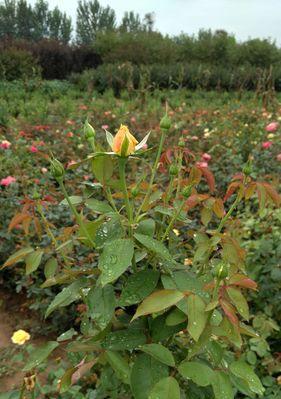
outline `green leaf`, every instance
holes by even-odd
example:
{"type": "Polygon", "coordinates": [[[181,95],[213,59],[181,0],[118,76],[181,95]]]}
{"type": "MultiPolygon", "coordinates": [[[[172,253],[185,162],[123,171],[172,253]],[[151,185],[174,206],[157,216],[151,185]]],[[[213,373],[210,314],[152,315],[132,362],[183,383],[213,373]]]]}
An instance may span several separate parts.
{"type": "Polygon", "coordinates": [[[113,210],[109,204],[104,201],[100,201],[96,199],[90,198],[91,199],[87,199],[85,203],[87,207],[95,212],[103,214],[113,212],[113,210]]]}
{"type": "Polygon", "coordinates": [[[164,288],[169,289],[177,289],[181,291],[189,291],[202,297],[208,299],[208,294],[203,289],[203,283],[199,280],[197,276],[190,272],[186,271],[174,271],[173,276],[163,275],[162,274],[161,278],[164,288]]]}
{"type": "Polygon", "coordinates": [[[239,360],[230,364],[230,370],[236,377],[240,378],[246,382],[250,390],[255,393],[262,396],[265,390],[261,383],[261,382],[258,377],[253,370],[251,366],[250,366],[245,362],[241,360],[239,360]]]}
{"type": "MultiPolygon", "coordinates": [[[[85,221],[84,223],[84,227],[87,231],[89,235],[95,243],[96,245],[96,235],[103,222],[103,219],[102,218],[92,221],[85,221]]],[[[78,237],[79,239],[83,244],[88,246],[92,248],[92,242],[85,237],[84,228],[83,230],[80,226],[78,232],[78,237]]]]}
{"type": "Polygon", "coordinates": [[[141,302],[145,298],[153,291],[157,284],[159,277],[159,272],[151,270],[144,270],[131,275],[128,279],[122,291],[118,304],[121,306],[127,306],[141,302]]]}
{"type": "Polygon", "coordinates": [[[63,307],[67,306],[81,297],[81,288],[84,287],[87,281],[86,278],[82,278],[74,282],[67,287],[65,288],[58,294],[56,296],[51,303],[48,308],[46,312],[45,317],[46,318],[55,310],[59,307],[63,307]]]}
{"type": "Polygon", "coordinates": [[[126,384],[130,384],[130,373],[131,371],[128,363],[123,356],[122,356],[117,352],[115,352],[108,350],[105,353],[107,361],[117,374],[118,378],[126,384]]]}
{"type": "Polygon", "coordinates": [[[180,399],[180,390],[179,385],[176,379],[172,377],[166,377],[157,382],[154,386],[149,396],[149,399],[180,399]]]}
{"type": "Polygon", "coordinates": [[[114,350],[131,350],[143,345],[146,343],[146,337],[143,331],[138,329],[134,329],[126,329],[112,332],[108,333],[102,343],[102,347],[105,349],[114,350]]]}
{"type": "Polygon", "coordinates": [[[164,289],[164,290],[157,291],[152,294],[148,297],[139,305],[135,314],[132,320],[136,319],[138,317],[149,314],[159,312],[170,307],[174,305],[186,296],[182,292],[175,290],[168,290],[164,289]]]}
{"type": "Polygon", "coordinates": [[[128,239],[117,239],[105,244],[104,247],[103,252],[100,257],[98,266],[102,273],[100,279],[103,286],[115,280],[126,271],[126,270],[131,264],[132,259],[134,252],[134,246],[132,240],[128,239]]]}
{"type": "Polygon", "coordinates": [[[152,219],[144,219],[146,220],[142,220],[138,225],[137,230],[136,228],[136,233],[143,235],[147,235],[148,236],[153,237],[155,230],[155,221],[152,219]]]}
{"type": "Polygon", "coordinates": [[[75,372],[77,369],[77,367],[73,367],[69,369],[63,374],[63,375],[60,380],[59,387],[59,391],[60,393],[64,393],[68,391],[68,390],[72,384],[72,377],[75,372]]]}
{"type": "Polygon", "coordinates": [[[95,239],[94,240],[97,248],[103,247],[105,243],[109,243],[109,241],[112,241],[123,237],[124,233],[123,229],[120,223],[120,219],[115,217],[112,218],[112,219],[106,222],[101,224],[98,228],[95,235],[95,239]]]}
{"type": "Polygon", "coordinates": [[[47,280],[48,279],[54,277],[55,274],[57,269],[58,265],[57,259],[53,257],[49,258],[44,267],[44,274],[47,280]]]}
{"type": "Polygon", "coordinates": [[[41,364],[51,353],[51,352],[59,346],[58,342],[54,341],[49,341],[43,346],[39,348],[34,348],[30,355],[30,357],[27,363],[23,369],[24,372],[29,371],[41,364]]]}
{"type": "Polygon", "coordinates": [[[41,250],[37,250],[33,252],[32,252],[25,257],[26,269],[26,275],[28,275],[35,271],[39,266],[41,262],[42,257],[44,253],[45,252],[41,250]]]}
{"type": "Polygon", "coordinates": [[[60,335],[57,339],[58,342],[61,342],[72,339],[73,337],[74,336],[78,334],[74,329],[75,328],[72,328],[68,330],[60,335]]]}
{"type": "Polygon", "coordinates": [[[214,377],[214,373],[212,369],[205,364],[197,362],[190,361],[190,362],[185,361],[180,364],[180,365],[178,369],[179,373],[185,378],[187,379],[191,379],[197,385],[205,387],[206,386],[211,385],[214,377]]]}
{"type": "Polygon", "coordinates": [[[204,301],[198,296],[192,294],[187,298],[188,320],[188,324],[187,328],[189,333],[194,340],[197,342],[204,329],[208,319],[208,312],[205,312],[205,308],[206,306],[204,301]]]}
{"type": "Polygon", "coordinates": [[[172,367],[176,366],[175,365],[174,357],[173,356],[169,349],[160,344],[152,343],[151,344],[147,344],[142,346],[140,349],[141,350],[154,358],[162,363],[172,367]]]}
{"type": "Polygon", "coordinates": [[[234,399],[234,393],[231,382],[229,377],[225,372],[219,371],[215,371],[214,373],[214,377],[212,382],[213,392],[214,390],[215,399],[234,399]]]}
{"type": "Polygon", "coordinates": [[[138,241],[150,251],[154,253],[159,256],[159,257],[168,261],[173,262],[173,259],[171,255],[166,247],[163,243],[152,238],[146,235],[135,233],[134,236],[137,240],[138,241]]]}
{"type": "Polygon", "coordinates": [[[34,251],[35,250],[31,247],[27,247],[19,250],[9,257],[5,263],[4,262],[3,268],[9,266],[13,265],[13,264],[24,260],[25,256],[34,251]]]}
{"type": "Polygon", "coordinates": [[[131,376],[131,388],[135,399],[147,399],[151,391],[155,384],[163,378],[168,377],[168,367],[160,362],[151,357],[146,354],[138,355],[132,369],[131,376]]]}
{"type": "Polygon", "coordinates": [[[104,184],[108,182],[112,176],[113,172],[113,162],[110,156],[103,155],[92,160],[92,166],[93,172],[97,180],[104,185],[104,184]]]}
{"type": "Polygon", "coordinates": [[[99,328],[103,330],[108,324],[111,320],[114,314],[115,306],[116,303],[115,298],[114,289],[112,285],[108,285],[104,287],[97,286],[91,289],[86,297],[87,303],[89,309],[88,313],[91,318],[95,321],[99,328]]]}
{"type": "Polygon", "coordinates": [[[166,319],[166,314],[159,316],[152,320],[151,327],[151,332],[152,340],[158,342],[160,342],[168,338],[169,338],[178,332],[183,330],[186,329],[186,323],[182,323],[174,326],[170,326],[166,325],[165,321],[166,319]]]}
{"type": "MultiPolygon", "coordinates": [[[[83,202],[83,198],[80,196],[76,196],[77,195],[73,196],[70,196],[69,199],[72,205],[78,205],[82,203],[83,202]]],[[[68,203],[66,199],[62,200],[59,204],[60,205],[68,206],[68,203]]]]}
{"type": "Polygon", "coordinates": [[[187,319],[187,317],[185,313],[178,309],[175,309],[167,316],[166,321],[166,325],[171,326],[173,326],[179,324],[183,322],[187,319]]]}
{"type": "Polygon", "coordinates": [[[230,287],[227,287],[227,292],[233,304],[242,317],[248,321],[249,319],[249,309],[248,304],[245,298],[239,289],[230,287]]]}

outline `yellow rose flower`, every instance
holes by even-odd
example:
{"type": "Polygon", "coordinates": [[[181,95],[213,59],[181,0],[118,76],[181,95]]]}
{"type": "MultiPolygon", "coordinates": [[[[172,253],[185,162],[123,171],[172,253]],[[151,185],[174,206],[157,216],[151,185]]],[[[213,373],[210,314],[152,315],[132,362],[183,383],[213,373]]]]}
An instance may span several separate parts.
{"type": "Polygon", "coordinates": [[[130,132],[127,126],[121,124],[121,125],[118,131],[113,140],[112,147],[113,152],[119,155],[119,156],[126,157],[134,153],[135,152],[135,148],[138,143],[138,142],[135,138],[130,132]]]}
{"type": "Polygon", "coordinates": [[[22,345],[27,341],[30,339],[30,334],[25,331],[21,329],[13,333],[13,337],[12,335],[11,339],[13,343],[18,345],[22,345]]]}

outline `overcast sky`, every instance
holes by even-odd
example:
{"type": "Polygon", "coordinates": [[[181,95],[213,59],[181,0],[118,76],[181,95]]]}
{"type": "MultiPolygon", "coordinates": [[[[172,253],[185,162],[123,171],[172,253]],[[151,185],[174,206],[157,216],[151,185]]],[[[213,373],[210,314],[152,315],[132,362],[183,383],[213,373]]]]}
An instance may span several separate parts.
{"type": "MultiPolygon", "coordinates": [[[[103,6],[109,5],[115,9],[118,20],[120,20],[124,12],[132,10],[137,12],[142,16],[148,12],[154,12],[156,21],[155,27],[159,31],[173,35],[183,32],[191,34],[197,33],[200,28],[223,29],[235,34],[237,38],[243,40],[256,37],[265,38],[272,38],[281,46],[281,0],[99,0],[103,6]]],[[[49,0],[50,8],[58,5],[61,10],[65,10],[75,20],[75,12],[78,0],[49,0]]],[[[29,0],[30,3],[34,4],[36,0],[29,0]]]]}

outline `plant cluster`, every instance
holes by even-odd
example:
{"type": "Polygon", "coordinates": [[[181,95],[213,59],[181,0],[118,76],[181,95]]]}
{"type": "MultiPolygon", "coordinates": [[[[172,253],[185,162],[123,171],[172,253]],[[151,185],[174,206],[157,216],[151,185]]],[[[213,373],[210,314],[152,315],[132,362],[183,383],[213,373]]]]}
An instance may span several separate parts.
{"type": "MultiPolygon", "coordinates": [[[[74,224],[56,227],[49,220],[47,211],[51,200],[36,192],[24,201],[22,212],[15,216],[10,226],[22,225],[27,234],[33,223],[37,234],[43,242],[35,248],[31,245],[23,247],[8,258],[2,267],[7,268],[24,261],[27,275],[32,275],[43,261],[46,279],[42,287],[64,286],[47,307],[46,317],[60,309],[78,301],[81,314],[80,329],[72,328],[40,349],[33,350],[24,369],[27,373],[28,382],[24,381],[21,396],[25,391],[36,392],[36,368],[59,346],[76,355],[74,364],[60,377],[59,392],[66,393],[77,380],[90,371],[97,376],[96,386],[103,396],[144,399],[192,397],[199,398],[232,399],[239,392],[249,397],[262,396],[265,390],[243,349],[247,343],[247,336],[257,344],[261,338],[250,324],[250,313],[245,292],[257,290],[257,284],[245,273],[246,253],[241,242],[241,234],[236,227],[240,208],[257,194],[261,210],[268,204],[280,205],[280,197],[270,183],[254,178],[250,159],[244,165],[243,170],[235,174],[222,199],[214,189],[214,177],[208,167],[211,155],[205,154],[201,162],[196,162],[192,150],[186,148],[184,136],[180,136],[176,145],[164,152],[164,146],[172,126],[170,119],[166,114],[160,122],[158,143],[152,167],[146,157],[154,149],[149,147],[149,133],[139,142],[125,125],[121,125],[114,137],[105,127],[108,150],[97,140],[95,129],[86,121],[84,128],[84,137],[90,152],[85,159],[71,164],[70,168],[76,170],[88,164],[97,181],[85,185],[81,195],[69,195],[65,167],[56,159],[52,157],[50,171],[64,197],[62,204],[68,207],[74,219],[74,224]],[[199,215],[201,222],[199,226],[196,221],[199,215]]],[[[20,332],[20,339],[27,336],[20,332]]]]}

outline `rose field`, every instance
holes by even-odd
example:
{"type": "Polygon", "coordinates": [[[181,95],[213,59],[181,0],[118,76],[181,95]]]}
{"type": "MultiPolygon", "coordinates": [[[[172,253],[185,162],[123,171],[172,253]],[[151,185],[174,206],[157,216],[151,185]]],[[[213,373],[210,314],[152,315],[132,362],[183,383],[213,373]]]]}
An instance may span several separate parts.
{"type": "Polygon", "coordinates": [[[1,82],[0,117],[0,224],[0,293],[1,301],[0,316],[0,398],[87,398],[186,399],[280,398],[281,370],[280,331],[281,234],[280,187],[281,157],[281,97],[275,93],[209,91],[180,89],[121,91],[117,98],[110,89],[101,94],[92,89],[82,90],[75,84],[62,81],[30,81],[1,82]]]}

